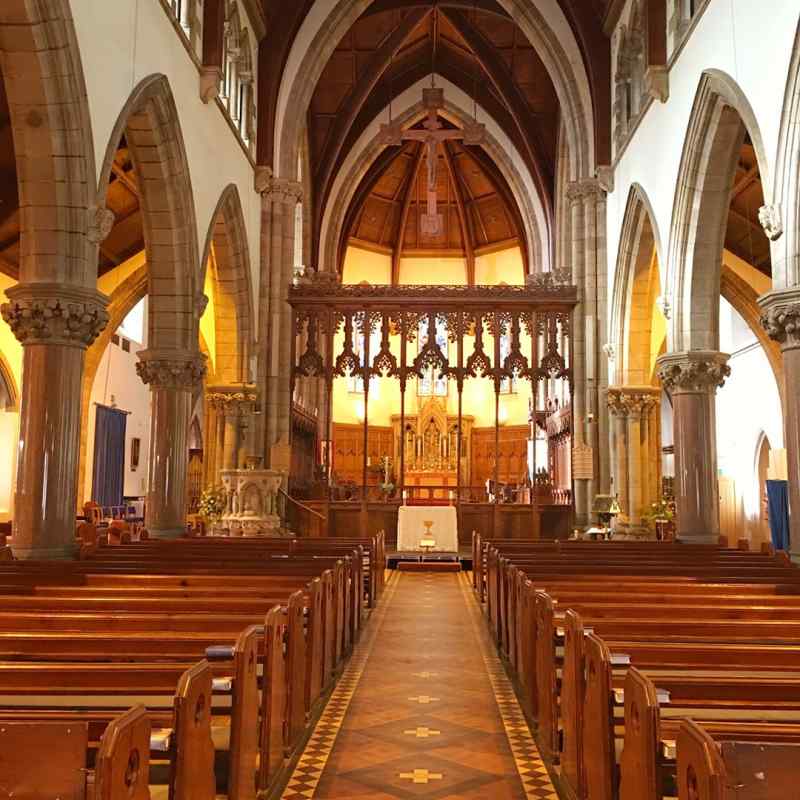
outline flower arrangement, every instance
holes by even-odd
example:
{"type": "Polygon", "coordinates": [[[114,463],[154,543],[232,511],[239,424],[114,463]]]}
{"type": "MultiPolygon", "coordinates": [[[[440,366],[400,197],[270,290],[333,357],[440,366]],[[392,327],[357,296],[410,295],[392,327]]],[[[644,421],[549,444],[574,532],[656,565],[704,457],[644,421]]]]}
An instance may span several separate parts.
{"type": "Polygon", "coordinates": [[[208,487],[203,492],[200,499],[198,508],[199,514],[208,520],[215,520],[219,518],[225,509],[226,503],[225,489],[222,485],[208,487]]]}
{"type": "Polygon", "coordinates": [[[643,519],[651,528],[655,529],[657,522],[670,522],[674,519],[675,513],[674,501],[662,499],[654,503],[641,514],[643,519]]]}

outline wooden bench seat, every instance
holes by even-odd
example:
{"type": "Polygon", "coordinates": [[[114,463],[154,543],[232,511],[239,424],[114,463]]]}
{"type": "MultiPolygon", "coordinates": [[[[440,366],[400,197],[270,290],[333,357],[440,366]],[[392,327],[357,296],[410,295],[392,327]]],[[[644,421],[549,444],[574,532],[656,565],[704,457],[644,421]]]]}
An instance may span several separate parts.
{"type": "Polygon", "coordinates": [[[760,800],[786,800],[800,783],[800,739],[794,726],[738,724],[721,733],[717,726],[686,720],[681,725],[677,735],[677,779],[679,800],[736,800],[740,798],[756,798],[760,800]]]}
{"type": "Polygon", "coordinates": [[[88,725],[75,721],[51,722],[6,722],[0,730],[0,771],[5,797],[21,797],[74,798],[78,800],[144,800],[151,797],[149,786],[151,724],[145,708],[135,707],[114,718],[108,723],[96,748],[91,747],[88,725]],[[46,769],[42,769],[42,753],[47,753],[46,769]]]}

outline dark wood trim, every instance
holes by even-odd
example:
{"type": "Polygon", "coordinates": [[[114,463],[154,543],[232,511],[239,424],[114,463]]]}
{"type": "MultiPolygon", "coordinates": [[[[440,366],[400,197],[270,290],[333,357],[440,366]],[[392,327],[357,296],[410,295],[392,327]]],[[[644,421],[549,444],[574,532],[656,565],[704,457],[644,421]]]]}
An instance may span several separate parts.
{"type": "Polygon", "coordinates": [[[203,24],[202,63],[203,67],[216,67],[222,69],[222,63],[224,47],[224,39],[225,5],[224,0],[205,0],[203,8],[203,24]]]}
{"type": "Polygon", "coordinates": [[[666,0],[647,0],[646,11],[647,45],[647,67],[655,66],[662,67],[667,64],[667,21],[666,0]]]}

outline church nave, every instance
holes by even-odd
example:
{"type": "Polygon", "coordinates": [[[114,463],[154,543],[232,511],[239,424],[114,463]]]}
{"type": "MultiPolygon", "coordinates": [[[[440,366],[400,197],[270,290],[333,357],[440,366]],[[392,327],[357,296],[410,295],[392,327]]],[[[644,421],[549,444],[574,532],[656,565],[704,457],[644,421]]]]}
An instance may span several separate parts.
{"type": "Polygon", "coordinates": [[[497,800],[558,799],[493,645],[466,573],[418,573],[394,571],[379,606],[327,706],[283,794],[283,800],[361,798],[365,800],[388,800],[392,798],[492,798],[497,800]]]}

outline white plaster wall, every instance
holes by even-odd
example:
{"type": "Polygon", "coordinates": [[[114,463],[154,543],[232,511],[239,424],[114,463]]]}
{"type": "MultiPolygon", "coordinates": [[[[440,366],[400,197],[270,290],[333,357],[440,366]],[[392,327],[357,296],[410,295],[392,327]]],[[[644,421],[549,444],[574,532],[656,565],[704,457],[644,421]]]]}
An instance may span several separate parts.
{"type": "Polygon", "coordinates": [[[652,205],[663,254],[668,246],[675,190],[685,136],[697,88],[704,70],[713,69],[725,72],[737,83],[753,109],[769,162],[761,165],[766,203],[772,195],[782,109],[789,65],[799,17],[797,0],[770,0],[768,6],[756,0],[711,0],[668,73],[670,96],[666,104],[655,102],[651,104],[615,167],[615,191],[608,198],[607,208],[608,252],[608,275],[612,286],[626,203],[632,182],[641,184],[652,205]]]}
{"type": "Polygon", "coordinates": [[[727,301],[720,299],[720,344],[722,351],[732,353],[730,361],[731,374],[717,394],[716,405],[718,467],[720,476],[734,479],[738,506],[744,533],[751,534],[757,526],[760,508],[759,485],[757,474],[757,452],[763,432],[774,450],[783,448],[783,423],[780,399],[774,374],[763,349],[745,321],[727,301]]]}
{"type": "Polygon", "coordinates": [[[124,352],[121,346],[109,344],[101,360],[91,392],[87,434],[87,454],[84,499],[92,498],[92,479],[95,436],[96,403],[112,406],[112,399],[118,409],[129,412],[126,428],[124,496],[142,496],[146,495],[150,428],[150,390],[137,376],[135,369],[138,358],[136,354],[145,344],[131,341],[130,353],[124,352]],[[141,439],[139,464],[135,471],[131,469],[131,438],[141,439]]]}
{"type": "MultiPolygon", "coordinates": [[[[146,77],[160,73],[167,77],[175,100],[190,171],[197,222],[197,248],[201,258],[213,214],[222,191],[230,182],[237,185],[241,199],[248,239],[254,301],[257,296],[260,229],[260,199],[253,189],[253,166],[216,103],[203,104],[199,97],[198,70],[181,41],[167,13],[157,0],[71,0],[87,88],[97,172],[101,169],[113,128],[133,89],[146,77]]],[[[251,27],[243,8],[240,13],[243,25],[251,27]]],[[[253,59],[257,59],[257,48],[254,44],[253,59]]],[[[91,180],[97,184],[97,173],[91,180]]]]}

